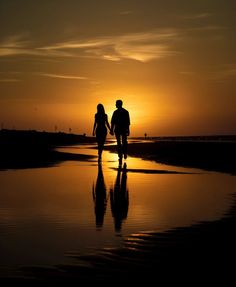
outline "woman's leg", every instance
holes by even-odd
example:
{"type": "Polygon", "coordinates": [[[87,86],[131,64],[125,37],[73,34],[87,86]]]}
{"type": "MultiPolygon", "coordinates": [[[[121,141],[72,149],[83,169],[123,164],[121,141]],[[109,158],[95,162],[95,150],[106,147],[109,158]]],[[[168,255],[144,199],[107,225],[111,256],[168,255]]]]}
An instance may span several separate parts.
{"type": "Polygon", "coordinates": [[[107,136],[102,135],[104,136],[101,136],[97,138],[98,148],[98,159],[101,160],[103,150],[106,137],[107,136]]]}

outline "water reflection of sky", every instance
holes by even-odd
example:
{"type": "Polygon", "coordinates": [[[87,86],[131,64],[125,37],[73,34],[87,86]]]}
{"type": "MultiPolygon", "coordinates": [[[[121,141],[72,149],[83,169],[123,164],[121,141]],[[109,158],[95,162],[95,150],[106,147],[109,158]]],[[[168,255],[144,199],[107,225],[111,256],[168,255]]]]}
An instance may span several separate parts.
{"type": "MultiPolygon", "coordinates": [[[[214,220],[221,217],[229,210],[231,203],[230,199],[235,190],[236,184],[236,177],[223,174],[163,165],[135,158],[127,158],[127,169],[143,169],[184,171],[195,172],[191,174],[146,174],[138,172],[127,172],[118,168],[117,155],[104,151],[102,166],[98,166],[96,159],[89,162],[65,162],[55,167],[33,169],[0,171],[1,188],[0,195],[0,249],[1,255],[0,264],[54,264],[66,261],[65,253],[72,251],[86,252],[89,248],[101,247],[119,244],[122,236],[135,232],[146,230],[156,230],[163,231],[178,226],[187,226],[199,221],[214,220]]],[[[97,155],[97,151],[84,146],[83,148],[70,147],[65,151],[97,155]]]]}

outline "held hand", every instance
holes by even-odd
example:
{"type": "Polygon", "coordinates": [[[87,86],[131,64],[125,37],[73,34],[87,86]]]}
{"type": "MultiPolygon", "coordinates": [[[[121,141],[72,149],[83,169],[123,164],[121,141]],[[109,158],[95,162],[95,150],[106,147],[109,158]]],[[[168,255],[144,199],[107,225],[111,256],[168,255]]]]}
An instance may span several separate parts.
{"type": "Polygon", "coordinates": [[[110,133],[113,137],[114,133],[112,130],[111,131],[110,129],[110,133]]]}

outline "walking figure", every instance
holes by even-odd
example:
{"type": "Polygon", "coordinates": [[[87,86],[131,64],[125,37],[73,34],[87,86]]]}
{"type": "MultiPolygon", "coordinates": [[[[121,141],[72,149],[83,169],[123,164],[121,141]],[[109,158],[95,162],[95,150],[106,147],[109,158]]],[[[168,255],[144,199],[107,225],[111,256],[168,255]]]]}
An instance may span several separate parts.
{"type": "Polygon", "coordinates": [[[122,164],[122,158],[126,159],[127,157],[127,144],[128,146],[127,138],[130,134],[130,119],[129,112],[125,109],[122,107],[123,103],[122,100],[117,100],[116,103],[116,108],[117,108],[113,113],[111,121],[111,130],[110,134],[113,135],[115,134],[117,142],[117,150],[120,164],[121,162],[122,164]]]}
{"type": "Polygon", "coordinates": [[[127,218],[128,213],[129,201],[129,194],[127,184],[127,168],[126,163],[124,163],[123,168],[119,164],[116,180],[113,189],[110,189],[110,202],[112,214],[114,221],[114,225],[116,233],[121,231],[123,221],[127,218]]]}
{"type": "Polygon", "coordinates": [[[96,135],[97,142],[98,146],[98,161],[100,162],[102,157],[102,153],[104,146],[107,134],[107,128],[108,128],[110,132],[110,126],[108,121],[108,117],[106,113],[105,112],[104,106],[102,104],[98,104],[97,107],[97,113],[95,114],[95,118],[93,128],[93,136],[96,135]]]}
{"type": "Polygon", "coordinates": [[[103,225],[105,213],[106,213],[107,202],[107,198],[106,187],[103,174],[101,162],[98,165],[98,173],[96,183],[97,184],[93,185],[93,194],[94,208],[96,219],[96,227],[99,229],[101,229],[103,225]]]}

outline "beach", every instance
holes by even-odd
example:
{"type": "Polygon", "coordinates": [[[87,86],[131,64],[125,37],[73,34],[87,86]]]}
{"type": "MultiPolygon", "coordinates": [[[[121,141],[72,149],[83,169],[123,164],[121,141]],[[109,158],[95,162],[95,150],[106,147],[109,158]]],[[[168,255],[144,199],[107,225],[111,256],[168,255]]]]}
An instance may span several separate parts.
{"type": "MultiPolygon", "coordinates": [[[[105,247],[84,255],[75,252],[69,256],[74,260],[72,264],[60,264],[52,266],[25,266],[20,268],[15,276],[1,274],[0,282],[7,283],[60,283],[69,284],[87,282],[96,283],[100,282],[106,285],[109,281],[115,283],[119,282],[123,283],[129,281],[133,283],[143,282],[148,283],[158,280],[172,281],[174,275],[177,282],[188,282],[187,275],[192,277],[197,283],[207,279],[218,280],[234,280],[234,276],[231,272],[236,253],[235,242],[236,237],[234,231],[236,224],[236,206],[235,196],[231,196],[232,208],[221,218],[217,220],[200,222],[191,226],[175,228],[166,232],[144,231],[126,236],[121,247],[105,247]]],[[[225,173],[235,177],[235,141],[183,141],[175,140],[156,141],[130,142],[128,148],[128,155],[165,164],[194,168],[210,171],[225,173]]],[[[24,156],[19,156],[19,145],[10,156],[5,153],[1,166],[2,169],[29,168],[53,165],[64,160],[75,161],[88,161],[95,157],[88,155],[81,155],[64,152],[55,151],[55,147],[64,145],[55,143],[41,146],[36,149],[24,149],[24,156]]],[[[142,173],[153,171],[151,170],[130,170],[128,165],[127,172],[137,172],[137,176],[142,173]]],[[[106,147],[106,149],[116,153],[116,145],[106,147]]],[[[88,138],[89,143],[93,141],[88,138]]],[[[68,145],[73,143],[68,141],[68,145]]]]}
{"type": "Polygon", "coordinates": [[[88,160],[94,157],[87,155],[65,153],[56,151],[56,147],[81,144],[95,143],[95,138],[82,135],[69,134],[57,132],[57,133],[15,130],[0,130],[0,169],[10,169],[33,168],[51,166],[67,160],[88,160]]]}
{"type": "MultiPolygon", "coordinates": [[[[236,138],[234,137],[226,138],[222,140],[215,140],[215,137],[207,137],[205,140],[192,138],[182,137],[181,139],[172,137],[160,140],[151,140],[144,142],[129,143],[128,150],[128,155],[139,157],[148,160],[152,160],[161,163],[177,166],[191,167],[215,171],[224,172],[236,175],[236,156],[235,152],[236,146],[236,138]]],[[[116,153],[116,146],[107,146],[106,149],[116,153]]]]}
{"type": "Polygon", "coordinates": [[[234,285],[235,277],[234,263],[236,252],[236,69],[235,51],[236,43],[236,1],[221,1],[152,0],[100,1],[68,0],[34,1],[0,0],[0,40],[0,285],[41,285],[90,286],[92,282],[99,286],[124,285],[132,286],[187,285],[234,285]]]}
{"type": "MultiPolygon", "coordinates": [[[[236,136],[211,136],[209,137],[168,137],[157,140],[131,139],[128,146],[128,155],[169,165],[198,168],[208,170],[223,172],[236,175],[236,136]]],[[[61,161],[70,160],[92,159],[90,155],[73,154],[55,151],[56,147],[80,144],[93,144],[96,149],[96,138],[87,136],[62,133],[51,133],[31,131],[22,131],[0,130],[0,155],[1,157],[0,168],[16,168],[33,167],[56,164],[61,161]]],[[[104,149],[116,154],[116,145],[105,145],[104,149]]]]}

